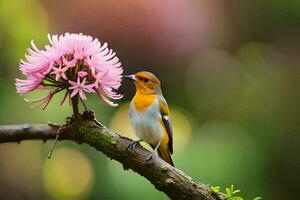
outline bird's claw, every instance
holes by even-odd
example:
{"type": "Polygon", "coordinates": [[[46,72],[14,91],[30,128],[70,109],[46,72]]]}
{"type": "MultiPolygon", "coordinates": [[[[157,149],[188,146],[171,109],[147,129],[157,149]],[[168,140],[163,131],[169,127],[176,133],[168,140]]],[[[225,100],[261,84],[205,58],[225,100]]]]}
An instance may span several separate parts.
{"type": "Polygon", "coordinates": [[[153,159],[154,155],[152,152],[151,154],[146,157],[145,161],[148,162],[149,162],[153,159]]]}
{"type": "Polygon", "coordinates": [[[140,141],[134,141],[128,145],[127,150],[131,152],[133,152],[134,149],[139,142],[140,141]]]}

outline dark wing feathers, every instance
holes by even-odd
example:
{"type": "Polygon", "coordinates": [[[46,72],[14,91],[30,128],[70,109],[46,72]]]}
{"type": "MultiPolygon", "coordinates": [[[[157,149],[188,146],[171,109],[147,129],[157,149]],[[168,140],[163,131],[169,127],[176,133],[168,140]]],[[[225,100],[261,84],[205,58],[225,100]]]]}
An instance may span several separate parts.
{"type": "Polygon", "coordinates": [[[169,147],[170,153],[173,154],[173,134],[171,122],[168,116],[166,115],[162,115],[162,119],[168,135],[169,139],[168,145],[169,147]]]}

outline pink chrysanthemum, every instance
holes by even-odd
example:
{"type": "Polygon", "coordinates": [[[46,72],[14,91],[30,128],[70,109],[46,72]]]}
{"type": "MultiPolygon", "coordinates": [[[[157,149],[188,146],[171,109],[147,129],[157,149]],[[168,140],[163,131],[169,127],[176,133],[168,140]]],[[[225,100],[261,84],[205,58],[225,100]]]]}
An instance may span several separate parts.
{"type": "Polygon", "coordinates": [[[35,104],[39,103],[46,107],[55,94],[65,89],[67,91],[61,103],[61,106],[67,97],[71,98],[78,97],[84,100],[86,99],[85,92],[98,94],[100,98],[113,107],[117,105],[110,101],[107,97],[114,99],[119,99],[123,96],[115,92],[121,85],[122,74],[123,70],[118,58],[112,50],[107,47],[107,43],[101,44],[97,39],[81,34],[73,34],[67,33],[64,35],[47,35],[51,44],[45,46],[45,50],[39,50],[32,40],[31,46],[28,50],[29,55],[26,56],[26,60],[21,60],[20,65],[21,72],[26,76],[26,80],[16,79],[16,89],[19,94],[23,95],[36,89],[45,88],[52,88],[47,96],[32,102],[35,104]]]}

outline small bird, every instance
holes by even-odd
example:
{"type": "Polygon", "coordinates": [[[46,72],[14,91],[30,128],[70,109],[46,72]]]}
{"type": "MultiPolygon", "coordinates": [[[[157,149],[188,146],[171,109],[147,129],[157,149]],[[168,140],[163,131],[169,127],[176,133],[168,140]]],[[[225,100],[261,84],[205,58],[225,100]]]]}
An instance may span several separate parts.
{"type": "MultiPolygon", "coordinates": [[[[171,156],[173,152],[173,134],[172,127],[169,115],[170,115],[169,109],[166,101],[162,93],[161,88],[161,84],[158,78],[153,74],[144,70],[133,75],[129,75],[123,76],[133,81],[136,87],[136,91],[135,95],[132,100],[130,106],[129,117],[134,130],[139,139],[139,140],[133,142],[128,148],[132,148],[139,142],[143,141],[149,144],[154,150],[153,152],[158,151],[158,155],[164,160],[173,166],[174,166],[171,156]]],[[[152,153],[147,159],[147,160],[152,158],[152,153]]]]}

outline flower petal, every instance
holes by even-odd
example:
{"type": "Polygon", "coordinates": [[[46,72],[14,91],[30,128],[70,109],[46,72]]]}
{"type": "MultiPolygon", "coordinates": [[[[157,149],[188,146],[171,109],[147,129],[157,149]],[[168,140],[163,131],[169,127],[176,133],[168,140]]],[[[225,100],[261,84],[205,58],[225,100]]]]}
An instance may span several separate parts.
{"type": "Polygon", "coordinates": [[[113,107],[115,107],[119,105],[110,101],[102,94],[100,93],[102,92],[97,91],[98,96],[106,103],[110,106],[113,107]]]}
{"type": "Polygon", "coordinates": [[[79,90],[79,94],[82,100],[86,100],[86,98],[85,94],[83,90],[79,90]]]}
{"type": "Polygon", "coordinates": [[[77,88],[73,90],[70,95],[71,99],[73,97],[78,93],[79,89],[77,88]]]}
{"type": "Polygon", "coordinates": [[[82,78],[88,75],[88,73],[84,71],[80,71],[76,74],[78,74],[78,76],[82,78]]]}

